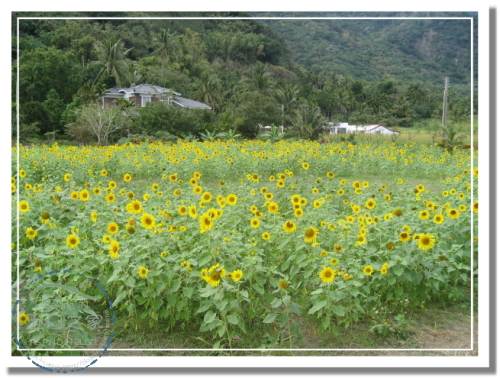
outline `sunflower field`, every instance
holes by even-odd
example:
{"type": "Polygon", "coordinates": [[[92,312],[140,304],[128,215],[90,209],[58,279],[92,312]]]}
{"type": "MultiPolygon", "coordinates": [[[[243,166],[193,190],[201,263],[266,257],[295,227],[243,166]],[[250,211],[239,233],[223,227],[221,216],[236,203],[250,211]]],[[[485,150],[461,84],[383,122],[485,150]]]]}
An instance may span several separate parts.
{"type": "MultiPolygon", "coordinates": [[[[95,279],[111,295],[119,326],[132,328],[159,324],[173,332],[186,329],[200,334],[216,348],[231,348],[234,335],[244,333],[258,325],[278,328],[282,347],[291,347],[302,331],[298,319],[307,318],[316,323],[319,332],[337,332],[371,316],[373,309],[383,307],[395,315],[403,312],[405,306],[419,306],[436,299],[459,301],[470,299],[471,280],[477,279],[477,215],[478,210],[477,191],[477,151],[462,149],[447,150],[438,146],[412,143],[352,144],[344,143],[235,141],[189,142],[180,140],[176,143],[149,143],[108,146],[63,147],[56,144],[12,149],[12,283],[27,281],[50,271],[67,269],[95,279]]],[[[95,296],[100,290],[92,285],[80,285],[79,291],[95,296]]]]}

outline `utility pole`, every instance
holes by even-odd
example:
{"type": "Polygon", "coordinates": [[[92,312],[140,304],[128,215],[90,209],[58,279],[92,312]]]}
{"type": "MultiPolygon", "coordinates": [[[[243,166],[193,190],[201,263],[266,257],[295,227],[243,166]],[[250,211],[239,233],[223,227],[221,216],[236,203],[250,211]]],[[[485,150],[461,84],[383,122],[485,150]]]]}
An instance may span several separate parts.
{"type": "MultiPolygon", "coordinates": [[[[448,89],[449,79],[447,76],[445,79],[445,88],[443,98],[443,105],[442,122],[442,126],[446,128],[447,124],[447,119],[448,99],[448,89]]],[[[445,138],[446,134],[445,130],[442,130],[441,136],[445,138]]]]}

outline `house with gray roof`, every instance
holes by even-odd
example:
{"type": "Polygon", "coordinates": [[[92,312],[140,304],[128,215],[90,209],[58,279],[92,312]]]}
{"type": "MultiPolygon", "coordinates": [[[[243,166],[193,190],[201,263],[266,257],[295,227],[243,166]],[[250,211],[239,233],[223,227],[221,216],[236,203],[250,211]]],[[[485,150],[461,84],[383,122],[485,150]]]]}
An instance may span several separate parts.
{"type": "Polygon", "coordinates": [[[175,91],[171,89],[149,84],[142,84],[128,88],[123,88],[115,87],[107,89],[105,94],[101,97],[103,106],[113,105],[116,99],[123,98],[129,101],[134,101],[134,105],[136,108],[145,107],[148,102],[156,102],[161,101],[166,103],[175,105],[182,108],[211,109],[211,107],[201,102],[181,97],[181,93],[175,91]]]}

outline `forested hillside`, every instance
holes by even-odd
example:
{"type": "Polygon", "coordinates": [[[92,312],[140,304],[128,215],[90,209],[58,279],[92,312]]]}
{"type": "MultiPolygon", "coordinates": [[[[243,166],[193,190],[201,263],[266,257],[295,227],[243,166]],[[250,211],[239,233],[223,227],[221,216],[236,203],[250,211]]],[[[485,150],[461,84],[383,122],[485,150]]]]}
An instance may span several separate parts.
{"type": "MultiPolygon", "coordinates": [[[[21,117],[21,134],[24,139],[55,133],[80,141],[92,141],[93,135],[82,120],[83,111],[92,107],[107,88],[115,86],[126,87],[147,83],[173,89],[183,96],[209,104],[214,111],[183,111],[154,102],[139,110],[140,115],[133,115],[124,120],[131,132],[151,135],[171,133],[173,137],[208,137],[221,133],[256,137],[260,125],[282,125],[299,130],[305,123],[310,130],[304,134],[313,139],[319,126],[328,120],[365,124],[376,123],[392,126],[411,127],[415,122],[440,117],[444,76],[450,76],[450,121],[455,122],[468,118],[469,110],[470,30],[465,22],[413,20],[258,20],[236,19],[250,15],[245,13],[76,13],[44,13],[12,14],[12,58],[13,114],[19,106],[21,117]],[[100,17],[104,19],[20,19],[17,37],[17,17],[100,17]],[[139,19],[153,17],[213,17],[201,20],[171,19],[139,19]],[[14,93],[19,65],[19,105],[14,93]],[[120,19],[116,17],[138,17],[138,19],[120,19]],[[214,16],[235,17],[222,20],[214,16]]],[[[124,113],[133,104],[120,103],[124,113]]]]}
{"type": "MultiPolygon", "coordinates": [[[[361,80],[374,81],[387,74],[408,82],[418,80],[431,85],[442,85],[442,77],[448,76],[451,82],[466,94],[471,81],[471,19],[364,19],[349,19],[319,20],[315,19],[293,20],[281,20],[266,20],[258,21],[268,26],[286,39],[291,49],[294,61],[315,73],[319,73],[332,68],[361,80]]],[[[472,17],[466,13],[427,13],[378,13],[376,17],[472,17]]],[[[374,13],[344,12],[342,13],[310,13],[308,17],[373,17],[374,13]]],[[[296,17],[305,13],[281,13],[281,17],[296,17]]],[[[474,26],[477,34],[477,16],[474,16],[474,26]]],[[[477,81],[477,54],[474,73],[477,81]]],[[[255,16],[270,16],[271,14],[260,13],[255,16]]]]}

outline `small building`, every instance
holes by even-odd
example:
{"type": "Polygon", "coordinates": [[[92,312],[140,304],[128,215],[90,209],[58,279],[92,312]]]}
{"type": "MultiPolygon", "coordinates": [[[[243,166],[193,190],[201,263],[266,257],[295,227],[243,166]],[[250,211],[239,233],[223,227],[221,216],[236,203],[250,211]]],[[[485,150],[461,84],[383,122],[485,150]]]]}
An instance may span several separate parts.
{"type": "Polygon", "coordinates": [[[350,125],[347,123],[340,123],[336,125],[330,122],[327,128],[330,135],[337,134],[346,133],[361,133],[380,134],[389,135],[400,134],[400,132],[392,130],[384,126],[378,125],[368,125],[362,126],[354,125],[350,125]]]}
{"type": "Polygon", "coordinates": [[[156,102],[160,101],[175,105],[182,108],[212,109],[211,107],[201,102],[181,97],[181,93],[175,91],[171,89],[149,84],[141,84],[136,86],[128,88],[123,88],[115,87],[107,89],[105,94],[101,97],[103,106],[113,105],[115,100],[119,98],[123,98],[129,101],[134,101],[134,107],[145,107],[148,102],[156,102]]]}

